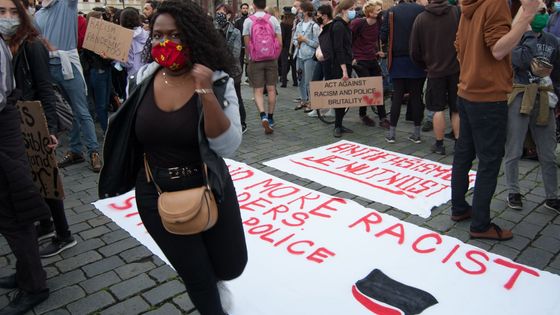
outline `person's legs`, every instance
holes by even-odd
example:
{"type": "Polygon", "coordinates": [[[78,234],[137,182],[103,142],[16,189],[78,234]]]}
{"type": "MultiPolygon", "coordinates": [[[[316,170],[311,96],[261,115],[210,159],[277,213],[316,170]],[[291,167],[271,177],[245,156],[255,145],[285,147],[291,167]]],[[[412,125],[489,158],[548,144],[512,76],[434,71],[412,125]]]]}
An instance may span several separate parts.
{"type": "Polygon", "coordinates": [[[445,129],[445,116],[444,112],[447,101],[447,88],[446,90],[447,80],[444,78],[428,78],[425,96],[426,106],[428,110],[434,112],[433,121],[433,129],[436,140],[435,144],[431,148],[432,153],[445,154],[445,150],[443,142],[445,129]]]}
{"type": "Polygon", "coordinates": [[[510,194],[516,194],[520,193],[519,181],[518,180],[519,171],[518,164],[523,152],[523,145],[529,124],[529,116],[520,114],[519,112],[522,99],[522,95],[518,95],[514,101],[509,105],[508,112],[507,134],[506,141],[504,161],[504,171],[508,190],[510,194]]]}
{"type": "Polygon", "coordinates": [[[307,88],[304,83],[303,79],[305,75],[304,70],[304,63],[305,61],[300,58],[296,58],[296,67],[297,71],[302,73],[301,77],[300,75],[300,80],[298,88],[300,96],[301,101],[302,103],[306,101],[307,101],[307,88]]]}
{"type": "Polygon", "coordinates": [[[158,193],[152,183],[146,183],[145,174],[141,170],[137,178],[136,187],[137,205],[143,223],[146,229],[168,259],[172,266],[182,278],[192,302],[201,314],[224,315],[217,286],[218,279],[213,268],[213,263],[206,248],[202,234],[190,235],[178,235],[167,232],[163,226],[157,208],[158,193]]]}
{"type": "Polygon", "coordinates": [[[459,73],[447,76],[447,89],[448,109],[450,113],[451,124],[454,137],[457,139],[460,134],[460,118],[457,109],[457,97],[459,78],[459,73]]]}
{"type": "MultiPolygon", "coordinates": [[[[369,76],[369,72],[367,66],[368,66],[366,61],[361,61],[360,59],[354,66],[353,64],[353,68],[356,73],[358,77],[365,77],[369,76]]],[[[363,106],[359,107],[359,117],[363,119],[367,114],[367,106],[363,106]]],[[[364,123],[368,124],[365,122],[364,122],[364,123]]]]}
{"type": "Polygon", "coordinates": [[[99,151],[99,146],[97,140],[94,123],[87,106],[87,101],[85,93],[84,82],[80,76],[77,68],[73,65],[74,78],[69,80],[63,80],[61,65],[50,65],[50,71],[51,75],[57,84],[62,87],[68,97],[74,116],[74,125],[70,134],[70,151],[76,153],[81,154],[82,150],[82,145],[80,137],[80,132],[82,133],[88,153],[89,154],[99,151]]]}
{"type": "Polygon", "coordinates": [[[238,100],[240,117],[242,128],[244,131],[246,128],[246,112],[241,92],[241,84],[242,76],[240,75],[234,78],[234,85],[236,93],[238,100]]]}
{"type": "Polygon", "coordinates": [[[13,230],[2,230],[0,232],[6,239],[16,259],[16,280],[19,289],[29,293],[36,293],[47,290],[46,277],[46,273],[43,268],[39,255],[37,236],[34,224],[28,223],[20,226],[13,230]]]}
{"type": "Polygon", "coordinates": [[[293,86],[298,86],[298,79],[296,65],[296,59],[297,59],[294,55],[289,61],[289,65],[291,69],[291,73],[293,82],[293,86]]]}
{"type": "Polygon", "coordinates": [[[268,94],[268,113],[269,115],[274,113],[276,102],[276,86],[278,78],[277,74],[278,72],[278,65],[276,59],[271,61],[267,61],[263,63],[264,69],[264,81],[268,94]]]}
{"type": "Polygon", "coordinates": [[[549,123],[545,126],[537,126],[536,121],[538,114],[538,105],[534,105],[536,106],[531,117],[530,130],[537,149],[537,154],[539,158],[546,197],[547,200],[556,200],[558,197],[558,188],[557,171],[555,151],[557,145],[556,138],[556,122],[553,108],[549,110],[549,123]]]}
{"type": "Polygon", "coordinates": [[[305,93],[303,97],[302,95],[302,100],[305,100],[307,103],[310,99],[310,89],[309,85],[313,75],[314,70],[316,63],[312,58],[309,59],[304,61],[303,76],[303,80],[302,85],[304,85],[305,93]]]}
{"type": "Polygon", "coordinates": [[[103,131],[106,131],[108,122],[108,110],[107,110],[109,99],[110,94],[110,90],[108,89],[110,80],[110,72],[105,70],[97,69],[91,69],[90,74],[92,91],[89,93],[92,93],[94,98],[97,119],[103,131]]]}
{"type": "Polygon", "coordinates": [[[457,105],[459,114],[461,118],[460,123],[460,128],[461,136],[457,141],[455,147],[455,152],[452,167],[451,189],[452,193],[452,216],[458,216],[466,213],[471,207],[466,201],[465,196],[469,187],[469,172],[472,166],[472,163],[476,156],[476,154],[470,121],[466,107],[471,105],[465,100],[459,97],[457,105]]]}
{"type": "Polygon", "coordinates": [[[405,79],[392,79],[393,86],[394,90],[393,92],[391,109],[390,118],[391,127],[396,127],[400,116],[401,112],[402,103],[405,90],[405,79]]]}
{"type": "Polygon", "coordinates": [[[50,209],[56,231],[57,236],[63,238],[67,238],[71,236],[71,233],[67,221],[65,214],[64,204],[62,200],[51,199],[45,198],[45,200],[50,209]]]}
{"type": "Polygon", "coordinates": [[[281,87],[286,87],[287,85],[287,76],[289,69],[290,63],[289,65],[288,56],[288,50],[287,48],[283,48],[281,52],[280,59],[280,77],[281,87]]]}
{"type": "Polygon", "coordinates": [[[490,226],[490,202],[496,188],[498,175],[504,154],[507,129],[508,110],[507,101],[501,102],[475,103],[470,103],[465,107],[469,117],[476,154],[479,160],[473,196],[473,218],[471,224],[471,232],[484,232],[489,230],[490,226]]]}

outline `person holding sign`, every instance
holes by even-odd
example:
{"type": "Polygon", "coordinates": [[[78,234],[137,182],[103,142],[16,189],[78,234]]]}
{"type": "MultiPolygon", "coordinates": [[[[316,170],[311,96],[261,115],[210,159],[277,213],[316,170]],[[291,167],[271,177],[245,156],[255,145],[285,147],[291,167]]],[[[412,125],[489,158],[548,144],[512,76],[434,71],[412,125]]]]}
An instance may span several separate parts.
{"type": "Polygon", "coordinates": [[[17,292],[7,306],[0,310],[0,314],[24,314],[48,298],[49,292],[46,282],[46,273],[42,266],[39,254],[37,236],[34,221],[49,218],[49,210],[33,181],[22,134],[20,115],[15,105],[21,91],[15,88],[11,53],[4,40],[12,38],[21,24],[29,23],[29,20],[20,21],[19,16],[26,15],[26,11],[18,0],[0,0],[0,34],[2,38],[0,42],[0,233],[4,236],[16,259],[16,270],[15,274],[0,278],[0,288],[7,289],[17,289],[17,292]]]}
{"type": "MultiPolygon", "coordinates": [[[[20,100],[25,101],[40,101],[46,118],[51,140],[50,149],[54,150],[58,143],[56,135],[59,131],[58,126],[58,117],[56,111],[56,97],[53,91],[51,77],[48,70],[48,63],[49,57],[47,49],[39,38],[37,30],[33,27],[30,19],[27,14],[18,13],[20,24],[11,38],[4,37],[14,55],[14,69],[16,86],[23,91],[20,100]]],[[[42,258],[54,256],[65,250],[75,246],[77,242],[72,236],[67,221],[63,200],[59,198],[55,199],[43,196],[50,210],[53,221],[49,219],[41,220],[37,228],[37,236],[40,241],[47,238],[49,242],[41,243],[40,254],[42,258]],[[56,235],[52,232],[56,229],[56,235]]],[[[52,154],[49,152],[42,155],[52,154]]]]}
{"type": "MultiPolygon", "coordinates": [[[[330,62],[324,63],[324,75],[326,80],[337,79],[348,80],[352,72],[352,34],[348,24],[356,17],[355,4],[355,0],[342,0],[335,9],[335,17],[330,24],[329,33],[331,40],[332,49],[329,53],[330,57],[330,62]]],[[[352,133],[353,131],[343,126],[342,123],[345,113],[345,108],[335,108],[335,123],[333,133],[334,137],[341,137],[343,133],[352,133]]],[[[323,47],[321,48],[325,54],[323,47]]]]}
{"type": "Polygon", "coordinates": [[[55,50],[50,52],[49,70],[53,79],[66,93],[74,115],[73,125],[70,135],[70,149],[59,163],[59,168],[85,161],[82,152],[83,146],[81,138],[83,137],[90,160],[91,171],[99,172],[102,164],[99,152],[99,146],[93,120],[89,112],[86,96],[86,84],[77,49],[77,11],[78,0],[43,0],[43,6],[35,15],[35,23],[42,35],[52,45],[55,50]]]}
{"type": "Polygon", "coordinates": [[[105,140],[104,154],[107,158],[99,179],[100,199],[124,193],[135,187],[137,205],[143,224],[185,283],[189,296],[201,315],[224,315],[218,290],[218,281],[235,279],[242,273],[247,262],[247,251],[236,192],[226,164],[222,157],[233,153],[241,142],[241,127],[237,98],[233,81],[226,73],[235,62],[227,49],[225,40],[215,28],[212,22],[198,5],[191,1],[171,0],[162,3],[150,22],[151,36],[147,47],[155,61],[141,68],[129,84],[129,96],[118,112],[111,118],[105,140]],[[192,235],[172,234],[164,228],[158,210],[158,192],[155,181],[165,193],[199,187],[204,180],[202,175],[204,165],[209,169],[207,178],[218,203],[218,221],[211,229],[192,235]],[[146,166],[151,170],[153,182],[147,179],[146,166]]]}

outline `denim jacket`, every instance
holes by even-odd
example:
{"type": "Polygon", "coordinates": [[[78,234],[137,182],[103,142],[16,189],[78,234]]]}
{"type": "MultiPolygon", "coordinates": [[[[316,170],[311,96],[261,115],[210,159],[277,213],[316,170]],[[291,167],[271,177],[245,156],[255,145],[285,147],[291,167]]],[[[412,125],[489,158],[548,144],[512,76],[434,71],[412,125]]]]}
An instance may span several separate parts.
{"type": "Polygon", "coordinates": [[[226,28],[222,29],[225,34],[226,44],[228,48],[234,59],[235,64],[232,68],[230,75],[234,79],[242,74],[242,71],[239,59],[242,47],[242,39],[241,32],[237,29],[235,27],[230,21],[226,28]]]}
{"type": "Polygon", "coordinates": [[[318,24],[311,20],[310,23],[304,30],[303,25],[303,21],[297,24],[295,32],[292,39],[293,44],[296,49],[294,55],[303,60],[306,60],[314,57],[316,49],[319,45],[318,37],[320,33],[320,28],[318,24]],[[298,48],[298,43],[297,39],[300,34],[307,38],[308,42],[301,42],[301,44],[298,48]]]}

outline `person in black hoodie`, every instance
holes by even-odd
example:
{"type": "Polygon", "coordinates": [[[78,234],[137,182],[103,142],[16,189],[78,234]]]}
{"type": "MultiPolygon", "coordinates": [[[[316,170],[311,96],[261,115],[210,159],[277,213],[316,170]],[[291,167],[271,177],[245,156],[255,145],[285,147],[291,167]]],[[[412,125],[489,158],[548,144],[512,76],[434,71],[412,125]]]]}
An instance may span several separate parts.
{"type": "Polygon", "coordinates": [[[410,58],[419,68],[426,69],[428,78],[425,98],[427,109],[434,112],[433,121],[433,128],[436,139],[436,143],[431,147],[431,151],[443,155],[447,154],[443,143],[445,127],[445,120],[444,111],[447,106],[453,115],[451,121],[455,137],[459,136],[459,117],[456,106],[457,94],[457,86],[459,78],[459,66],[454,43],[460,16],[458,8],[449,4],[447,0],[431,0],[423,12],[418,15],[414,22],[410,38],[410,58]]]}
{"type": "MultiPolygon", "coordinates": [[[[324,50],[322,55],[329,56],[329,62],[324,63],[324,75],[326,80],[337,79],[349,80],[352,72],[352,34],[349,26],[349,22],[356,17],[355,4],[355,0],[342,0],[335,9],[335,17],[330,24],[327,32],[323,29],[324,36],[330,36],[332,49],[326,55],[324,50]]],[[[342,136],[342,133],[352,133],[353,131],[343,126],[342,123],[345,112],[344,108],[337,108],[335,111],[335,123],[333,135],[338,138],[342,136]]]]}
{"type": "Polygon", "coordinates": [[[389,9],[384,15],[380,35],[381,40],[384,46],[388,48],[388,56],[389,72],[394,89],[392,100],[390,119],[390,128],[386,136],[386,141],[390,143],[395,143],[396,132],[396,128],[400,114],[404,94],[408,91],[409,95],[408,111],[410,111],[412,120],[414,121],[414,132],[407,138],[414,143],[421,143],[420,134],[420,127],[423,116],[422,91],[426,75],[424,69],[417,67],[411,60],[409,54],[409,41],[413,23],[417,16],[424,11],[424,7],[419,4],[406,0],[401,2],[396,6],[389,9]]]}

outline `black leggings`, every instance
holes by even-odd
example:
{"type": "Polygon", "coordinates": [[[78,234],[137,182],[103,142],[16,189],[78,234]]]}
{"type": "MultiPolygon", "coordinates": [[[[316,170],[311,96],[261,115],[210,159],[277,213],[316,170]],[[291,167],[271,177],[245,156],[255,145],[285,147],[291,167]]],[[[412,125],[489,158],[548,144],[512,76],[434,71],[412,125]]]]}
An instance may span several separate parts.
{"type": "Polygon", "coordinates": [[[234,78],[234,85],[237,97],[238,97],[239,112],[240,114],[241,125],[244,126],[246,125],[246,111],[244,105],[243,99],[241,93],[241,84],[242,76],[237,76],[239,77],[234,78]]]}
{"type": "Polygon", "coordinates": [[[392,79],[393,86],[394,90],[392,99],[392,103],[390,117],[390,122],[391,126],[396,127],[400,116],[402,103],[405,92],[409,91],[409,99],[407,111],[410,111],[412,120],[413,120],[415,126],[420,126],[423,118],[423,114],[424,106],[422,100],[422,92],[425,78],[421,78],[419,79],[392,79]]]}
{"type": "MultiPolygon", "coordinates": [[[[163,227],[157,208],[157,191],[152,183],[146,183],[145,172],[142,167],[138,175],[136,183],[136,199],[140,215],[144,225],[151,236],[161,249],[173,267],[184,281],[189,296],[201,315],[224,315],[217,287],[217,282],[223,280],[231,280],[242,274],[247,262],[247,252],[245,240],[237,197],[231,178],[227,178],[227,183],[224,193],[225,199],[219,206],[219,217],[215,226],[209,230],[195,235],[177,235],[167,232],[163,227]]],[[[171,187],[161,186],[163,190],[175,190],[171,187]]]]}
{"type": "MultiPolygon", "coordinates": [[[[354,70],[359,77],[382,76],[382,72],[377,60],[359,60],[353,67],[354,70]]],[[[381,120],[385,119],[387,115],[384,104],[378,106],[370,106],[373,112],[375,107],[376,107],[379,118],[381,120]]],[[[367,115],[367,107],[362,105],[359,109],[359,116],[362,117],[367,115]]]]}

